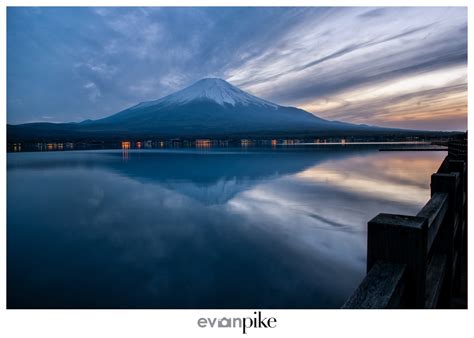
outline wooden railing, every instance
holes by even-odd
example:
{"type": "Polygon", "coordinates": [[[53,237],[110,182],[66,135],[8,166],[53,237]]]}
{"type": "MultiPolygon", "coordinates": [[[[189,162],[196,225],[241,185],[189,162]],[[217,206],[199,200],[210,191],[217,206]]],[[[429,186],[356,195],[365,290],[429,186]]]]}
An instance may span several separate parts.
{"type": "Polygon", "coordinates": [[[431,176],[431,198],[416,216],[411,216],[388,214],[380,214],[368,222],[367,262],[367,275],[359,286],[342,307],[346,309],[367,308],[379,309],[386,308],[447,308],[459,306],[459,301],[452,301],[461,299],[461,304],[467,304],[466,294],[460,291],[466,278],[467,260],[467,141],[461,140],[449,144],[448,154],[437,172],[431,176]]]}

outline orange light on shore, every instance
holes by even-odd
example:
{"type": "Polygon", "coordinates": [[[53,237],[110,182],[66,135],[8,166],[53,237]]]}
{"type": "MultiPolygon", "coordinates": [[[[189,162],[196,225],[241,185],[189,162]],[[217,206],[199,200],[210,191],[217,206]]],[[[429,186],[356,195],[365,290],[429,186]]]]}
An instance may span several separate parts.
{"type": "Polygon", "coordinates": [[[277,141],[278,140],[275,139],[271,140],[271,144],[272,146],[276,146],[277,145],[277,141]]]}
{"type": "Polygon", "coordinates": [[[122,149],[130,149],[130,145],[131,146],[129,141],[122,141],[121,146],[122,144],[122,149]]]}
{"type": "Polygon", "coordinates": [[[201,148],[206,148],[211,147],[212,143],[210,139],[197,139],[195,142],[196,147],[201,148]]]}

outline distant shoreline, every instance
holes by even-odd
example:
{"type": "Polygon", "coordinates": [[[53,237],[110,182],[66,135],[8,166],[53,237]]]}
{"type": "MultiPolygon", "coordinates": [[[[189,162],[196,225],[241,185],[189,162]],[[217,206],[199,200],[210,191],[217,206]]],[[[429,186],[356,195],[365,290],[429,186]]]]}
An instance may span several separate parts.
{"type": "Polygon", "coordinates": [[[8,144],[7,153],[44,152],[102,150],[143,151],[149,150],[182,149],[191,149],[202,150],[223,148],[250,149],[255,148],[278,149],[304,147],[324,147],[373,146],[423,146],[423,148],[380,148],[379,151],[395,151],[399,150],[404,151],[428,151],[441,151],[446,150],[443,146],[443,142],[437,141],[357,141],[351,142],[347,141],[341,142],[298,142],[298,140],[279,140],[279,142],[272,142],[272,140],[242,140],[230,142],[205,140],[197,140],[192,142],[180,141],[166,141],[144,141],[102,142],[93,143],[83,142],[50,142],[22,143],[8,144]]]}

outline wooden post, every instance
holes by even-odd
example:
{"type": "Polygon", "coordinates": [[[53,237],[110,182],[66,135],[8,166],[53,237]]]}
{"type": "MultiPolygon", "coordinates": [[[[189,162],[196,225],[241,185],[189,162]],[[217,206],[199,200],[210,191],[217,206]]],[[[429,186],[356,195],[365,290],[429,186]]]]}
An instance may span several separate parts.
{"type": "Polygon", "coordinates": [[[433,247],[433,252],[445,254],[447,257],[446,277],[442,294],[440,300],[441,306],[446,307],[450,307],[450,303],[452,296],[453,275],[455,260],[454,242],[455,238],[455,232],[457,227],[457,223],[461,216],[457,211],[458,198],[457,189],[459,185],[459,173],[442,174],[437,173],[432,175],[431,180],[431,193],[441,192],[448,193],[448,209],[443,223],[439,230],[438,235],[433,247]]]}
{"type": "Polygon", "coordinates": [[[423,308],[425,299],[425,285],[427,261],[427,219],[423,217],[395,215],[391,214],[380,214],[368,222],[368,240],[367,263],[367,270],[368,272],[377,261],[382,260],[405,264],[407,276],[407,306],[414,308],[423,308]]]}
{"type": "Polygon", "coordinates": [[[455,239],[455,248],[461,248],[463,240],[465,229],[464,219],[468,220],[467,219],[467,214],[465,208],[465,199],[467,199],[467,195],[466,165],[465,161],[459,160],[449,160],[449,170],[451,173],[455,172],[459,173],[459,184],[456,191],[455,202],[455,212],[459,219],[459,224],[460,228],[455,239]]]}
{"type": "MultiPolygon", "coordinates": [[[[460,188],[458,192],[461,196],[465,192],[467,192],[467,171],[466,162],[462,160],[449,160],[449,172],[452,172],[451,173],[455,172],[459,173],[460,184],[460,188]]],[[[462,205],[462,201],[461,199],[461,203],[462,205]]]]}
{"type": "Polygon", "coordinates": [[[454,252],[458,251],[457,266],[455,270],[453,286],[453,297],[459,296],[465,288],[463,284],[464,280],[462,275],[465,270],[466,272],[466,264],[467,260],[465,256],[467,252],[466,248],[467,242],[466,240],[467,236],[467,165],[465,161],[461,160],[449,160],[449,172],[458,172],[460,175],[460,180],[457,192],[458,204],[456,209],[460,219],[456,236],[454,240],[454,252]]]}

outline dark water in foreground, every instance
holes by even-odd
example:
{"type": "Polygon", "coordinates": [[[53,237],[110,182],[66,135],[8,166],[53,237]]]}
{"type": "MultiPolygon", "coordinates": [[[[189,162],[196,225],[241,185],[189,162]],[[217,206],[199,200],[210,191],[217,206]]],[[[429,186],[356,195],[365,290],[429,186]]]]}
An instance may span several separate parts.
{"type": "Polygon", "coordinates": [[[429,179],[445,156],[445,152],[378,152],[379,146],[341,146],[309,147],[302,148],[181,150],[91,151],[8,154],[7,303],[11,308],[338,308],[358,285],[365,273],[366,222],[380,212],[415,214],[429,198],[429,179]]]}

